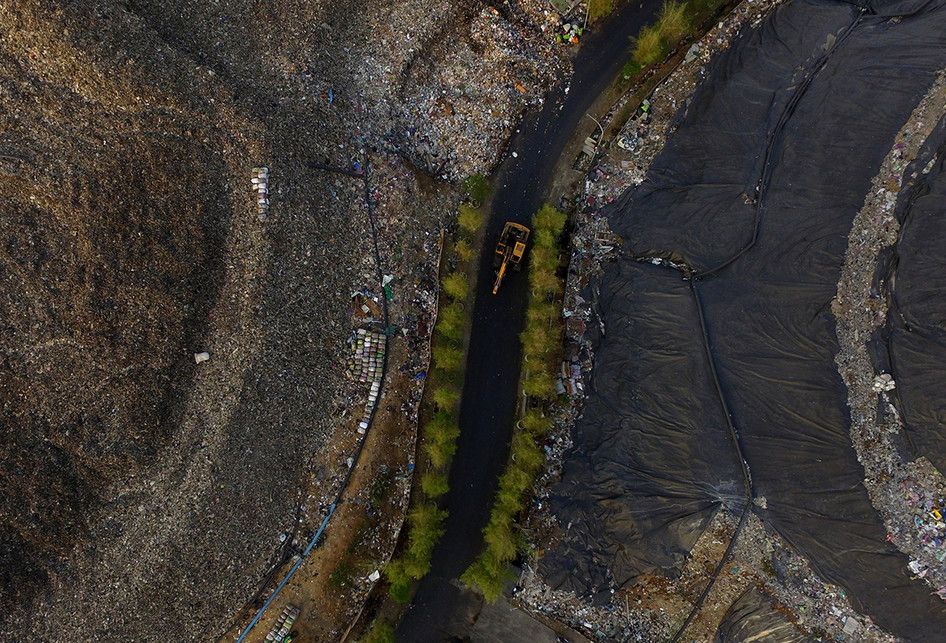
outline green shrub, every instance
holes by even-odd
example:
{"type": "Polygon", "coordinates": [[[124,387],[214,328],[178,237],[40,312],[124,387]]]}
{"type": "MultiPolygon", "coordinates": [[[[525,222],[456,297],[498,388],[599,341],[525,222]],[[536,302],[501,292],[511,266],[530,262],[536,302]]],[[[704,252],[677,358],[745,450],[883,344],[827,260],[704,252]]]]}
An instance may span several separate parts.
{"type": "Polygon", "coordinates": [[[543,437],[551,427],[551,420],[542,415],[537,409],[529,409],[523,416],[519,422],[520,427],[535,437],[543,437]]]}
{"type": "Polygon", "coordinates": [[[533,223],[536,230],[547,230],[552,232],[555,237],[559,236],[564,229],[567,218],[565,214],[548,204],[544,204],[535,214],[533,223]]]}
{"type": "Polygon", "coordinates": [[[438,498],[446,494],[449,489],[447,477],[444,473],[433,471],[428,471],[421,477],[421,487],[426,496],[433,499],[438,498]]]}
{"type": "Polygon", "coordinates": [[[430,440],[440,442],[455,440],[459,435],[459,427],[455,417],[449,409],[439,409],[425,425],[424,432],[425,437],[430,440]]]}
{"type": "Polygon", "coordinates": [[[561,281],[554,272],[550,272],[541,270],[530,271],[530,286],[534,295],[539,298],[555,297],[561,295],[563,291],[563,287],[561,281]]]}
{"type": "Polygon", "coordinates": [[[447,466],[456,450],[456,439],[459,435],[459,427],[449,414],[439,410],[424,428],[425,441],[424,448],[428,454],[434,467],[441,470],[447,466]]]}
{"type": "Polygon", "coordinates": [[[431,464],[438,469],[446,469],[450,464],[450,460],[457,451],[457,445],[453,441],[446,439],[434,439],[427,441],[424,445],[424,449],[430,457],[431,464]]]}
{"type": "Polygon", "coordinates": [[[529,325],[520,335],[520,340],[525,358],[530,361],[544,354],[547,349],[547,341],[548,335],[545,328],[535,325],[529,325]]]}
{"type": "Polygon", "coordinates": [[[448,296],[457,301],[463,301],[467,298],[468,292],[468,279],[467,275],[461,272],[451,272],[442,279],[443,290],[448,296]]]}
{"type": "Polygon", "coordinates": [[[640,63],[639,63],[631,57],[625,64],[622,69],[622,77],[626,80],[634,79],[643,69],[640,63]]]}
{"type": "Polygon", "coordinates": [[[465,193],[468,199],[476,206],[482,205],[488,196],[491,190],[488,179],[483,174],[474,174],[464,180],[463,187],[465,193]]]}
{"type": "Polygon", "coordinates": [[[530,305],[527,311],[527,328],[531,330],[533,329],[548,330],[549,327],[561,318],[561,310],[560,306],[545,302],[538,301],[530,305]]]}
{"type": "Polygon", "coordinates": [[[538,399],[547,400],[553,399],[555,395],[555,390],[554,379],[547,369],[543,369],[539,364],[534,369],[529,371],[523,381],[523,389],[527,395],[538,399]]]}
{"type": "Polygon", "coordinates": [[[384,569],[384,573],[390,585],[389,592],[390,596],[399,603],[405,603],[409,601],[412,580],[406,571],[403,561],[395,559],[389,562],[384,569]]]}
{"type": "Polygon", "coordinates": [[[552,230],[545,228],[537,228],[533,237],[534,246],[540,246],[544,248],[554,248],[557,244],[557,234],[552,230]]]}
{"type": "Polygon", "coordinates": [[[536,472],[542,465],[544,461],[544,455],[531,434],[525,433],[515,433],[512,440],[511,447],[511,460],[527,472],[536,472]]]}
{"type": "Polygon", "coordinates": [[[433,393],[433,399],[436,405],[442,409],[452,409],[458,403],[461,393],[452,386],[438,386],[433,393]]]}
{"type": "Polygon", "coordinates": [[[361,640],[360,643],[395,643],[395,635],[393,625],[380,618],[375,620],[371,628],[361,640]]]}
{"type": "Polygon", "coordinates": [[[410,529],[407,552],[404,562],[404,568],[408,576],[415,579],[421,579],[429,570],[432,551],[443,532],[443,522],[446,517],[446,512],[432,503],[425,502],[416,506],[408,516],[410,529]]]}
{"type": "Polygon", "coordinates": [[[475,252],[470,242],[465,239],[460,239],[455,243],[454,249],[460,260],[464,263],[468,263],[473,259],[475,252]]]}
{"type": "Polygon", "coordinates": [[[462,341],[466,322],[463,309],[461,304],[456,301],[440,307],[436,327],[436,331],[439,336],[452,341],[458,344],[462,341]]]}
{"type": "Polygon", "coordinates": [[[434,468],[441,469],[446,467],[456,450],[456,439],[459,435],[459,427],[450,411],[438,410],[424,428],[425,443],[424,448],[430,458],[434,468]]]}
{"type": "Polygon", "coordinates": [[[533,249],[530,259],[530,274],[534,272],[555,273],[558,267],[560,255],[556,246],[536,245],[533,249]]]}
{"type": "Polygon", "coordinates": [[[669,0],[664,3],[658,19],[657,27],[663,42],[672,47],[690,32],[690,21],[687,4],[669,0]]]}
{"type": "Polygon", "coordinates": [[[634,42],[633,60],[638,63],[641,67],[646,67],[663,59],[666,55],[665,45],[660,32],[657,26],[648,26],[642,28],[634,42]]]}
{"type": "Polygon", "coordinates": [[[425,576],[430,570],[431,560],[432,553],[424,555],[422,552],[415,555],[409,552],[405,559],[405,567],[412,580],[419,580],[425,576]]]}
{"type": "Polygon", "coordinates": [[[432,354],[435,368],[445,371],[456,371],[462,366],[464,357],[464,352],[460,349],[448,344],[444,342],[435,342],[432,348],[432,354]]]}
{"type": "Polygon", "coordinates": [[[423,446],[423,449],[430,459],[432,466],[439,469],[446,467],[450,460],[450,454],[444,449],[440,443],[428,440],[423,446]]]}
{"type": "MultiPolygon", "coordinates": [[[[511,464],[504,473],[500,483],[511,493],[516,494],[517,498],[521,498],[522,494],[532,485],[532,478],[529,474],[519,467],[511,464]]],[[[517,504],[516,513],[521,509],[521,504],[517,504]]]]}
{"type": "Polygon", "coordinates": [[[506,567],[505,563],[499,560],[487,550],[483,555],[479,556],[473,564],[462,574],[461,579],[466,585],[478,588],[483,594],[486,600],[491,603],[496,601],[502,593],[506,580],[512,578],[506,567]]]}
{"type": "Polygon", "coordinates": [[[472,236],[476,235],[483,223],[485,219],[483,212],[470,204],[461,204],[459,207],[457,221],[461,230],[472,236]]]}
{"type": "Polygon", "coordinates": [[[408,577],[403,580],[391,584],[389,588],[389,596],[398,603],[403,605],[409,603],[411,596],[411,590],[412,580],[408,577]]]}
{"type": "Polygon", "coordinates": [[[504,512],[493,511],[489,522],[484,530],[484,539],[491,552],[499,558],[511,560],[515,559],[517,548],[517,541],[512,528],[512,516],[504,512]]]}
{"type": "Polygon", "coordinates": [[[501,482],[494,505],[494,510],[502,512],[509,515],[516,515],[522,510],[522,499],[521,494],[513,487],[511,481],[504,486],[501,482]]]}
{"type": "Polygon", "coordinates": [[[609,15],[613,12],[614,6],[613,0],[588,0],[588,22],[593,23],[609,15]]]}

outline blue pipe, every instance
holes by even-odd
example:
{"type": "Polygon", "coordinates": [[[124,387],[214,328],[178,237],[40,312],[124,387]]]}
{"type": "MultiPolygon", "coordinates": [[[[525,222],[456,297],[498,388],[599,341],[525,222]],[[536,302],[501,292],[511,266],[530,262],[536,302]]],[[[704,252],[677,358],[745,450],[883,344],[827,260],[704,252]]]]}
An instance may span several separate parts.
{"type": "Polygon", "coordinates": [[[243,631],[237,640],[237,643],[242,643],[246,638],[251,630],[259,621],[265,611],[275,599],[282,589],[288,582],[292,576],[315,546],[326,527],[336,507],[336,502],[329,506],[328,512],[321,522],[320,527],[309,542],[299,559],[292,567],[260,609],[249,624],[243,631]]]}

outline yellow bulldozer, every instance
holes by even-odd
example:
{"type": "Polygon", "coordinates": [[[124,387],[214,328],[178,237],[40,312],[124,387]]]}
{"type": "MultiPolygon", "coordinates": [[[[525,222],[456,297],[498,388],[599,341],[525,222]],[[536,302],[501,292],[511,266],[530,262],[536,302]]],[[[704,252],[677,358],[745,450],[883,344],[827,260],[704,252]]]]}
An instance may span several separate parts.
{"type": "Polygon", "coordinates": [[[505,275],[510,267],[517,271],[521,269],[522,261],[530,233],[530,229],[522,225],[512,222],[506,222],[495,249],[494,258],[494,265],[496,269],[496,276],[492,291],[496,295],[505,275]]]}

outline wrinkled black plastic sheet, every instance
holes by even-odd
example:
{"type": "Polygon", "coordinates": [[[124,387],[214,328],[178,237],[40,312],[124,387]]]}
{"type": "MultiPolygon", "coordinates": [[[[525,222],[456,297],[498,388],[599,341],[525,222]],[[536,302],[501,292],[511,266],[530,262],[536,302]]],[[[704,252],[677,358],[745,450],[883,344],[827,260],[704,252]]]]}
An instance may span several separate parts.
{"type": "Polygon", "coordinates": [[[901,226],[900,238],[881,273],[890,288],[890,309],[878,370],[892,371],[897,385],[894,395],[908,438],[906,458],[925,456],[939,471],[946,471],[946,395],[943,390],[946,379],[946,258],[943,241],[946,236],[946,158],[946,123],[941,122],[935,131],[930,143],[907,173],[917,172],[918,178],[914,185],[899,195],[897,213],[901,226]],[[934,164],[924,173],[930,160],[934,164]]]}
{"type": "MultiPolygon", "coordinates": [[[[884,528],[862,485],[864,473],[850,444],[847,393],[833,361],[838,349],[831,310],[851,223],[896,134],[946,63],[946,0],[875,5],[864,11],[852,4],[796,0],[783,6],[716,60],[643,184],[622,196],[609,213],[613,228],[626,240],[626,255],[605,271],[597,304],[607,334],[598,342],[592,388],[551,504],[567,532],[562,546],[545,557],[542,571],[552,583],[589,594],[611,581],[622,585],[655,568],[671,575],[719,506],[740,507],[741,475],[724,419],[728,408],[752,475],[754,497],[765,497],[767,508],[753,510],[808,559],[823,578],[846,587],[855,606],[871,615],[880,626],[911,640],[934,640],[946,630],[946,607],[923,582],[910,580],[906,558],[886,543],[884,528]],[[686,264],[697,276],[691,285],[676,268],[639,263],[644,257],[662,257],[686,264]],[[722,394],[714,397],[710,364],[715,365],[722,394]],[[707,332],[703,338],[696,303],[701,301],[707,332]]],[[[944,245],[937,228],[924,235],[936,250],[944,245]]],[[[931,389],[925,394],[941,403],[943,395],[931,389]]]]}
{"type": "Polygon", "coordinates": [[[734,601],[722,619],[715,638],[715,643],[739,643],[747,641],[764,641],[768,643],[803,643],[812,642],[819,639],[807,636],[774,607],[773,599],[753,586],[748,589],[734,601]]]}
{"type": "Polygon", "coordinates": [[[567,460],[557,503],[566,523],[575,520],[569,539],[571,551],[552,552],[545,558],[553,584],[567,581],[580,592],[585,594],[605,584],[612,569],[619,583],[653,566],[671,569],[681,563],[717,509],[724,503],[740,506],[743,501],[742,476],[711,379],[707,354],[698,338],[699,320],[689,285],[671,270],[645,263],[625,262],[610,265],[598,303],[608,311],[606,333],[599,343],[590,396],[574,434],[576,449],[567,460]],[[576,558],[581,572],[572,575],[576,558]]]}

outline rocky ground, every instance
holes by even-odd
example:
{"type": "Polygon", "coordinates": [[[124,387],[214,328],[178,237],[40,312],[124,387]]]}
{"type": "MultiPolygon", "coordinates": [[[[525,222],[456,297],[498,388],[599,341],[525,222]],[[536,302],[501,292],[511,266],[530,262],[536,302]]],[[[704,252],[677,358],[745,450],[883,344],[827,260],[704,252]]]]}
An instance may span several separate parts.
{"type": "MultiPolygon", "coordinates": [[[[5,329],[0,372],[0,462],[0,601],[2,638],[181,640],[220,636],[294,538],[304,537],[320,513],[299,516],[300,495],[332,489],[349,465],[335,445],[345,424],[335,413],[362,394],[344,374],[354,292],[379,294],[366,197],[376,205],[383,270],[407,305],[393,320],[405,344],[421,350],[431,303],[430,263],[418,269],[408,258],[424,252],[459,196],[453,186],[428,181],[416,168],[453,179],[490,168],[523,109],[542,100],[544,90],[568,65],[551,42],[556,19],[540,1],[524,0],[492,7],[480,2],[228,2],[109,0],[62,3],[34,0],[0,8],[0,192],[4,200],[0,314],[5,329]],[[260,218],[249,174],[254,166],[270,167],[270,209],[260,218]],[[313,163],[355,170],[371,167],[367,196],[362,180],[312,167],[313,163]]],[[[408,353],[400,367],[416,368],[417,355],[408,353]]]]}

